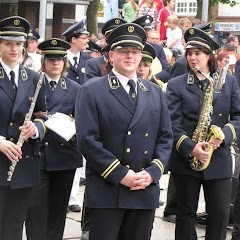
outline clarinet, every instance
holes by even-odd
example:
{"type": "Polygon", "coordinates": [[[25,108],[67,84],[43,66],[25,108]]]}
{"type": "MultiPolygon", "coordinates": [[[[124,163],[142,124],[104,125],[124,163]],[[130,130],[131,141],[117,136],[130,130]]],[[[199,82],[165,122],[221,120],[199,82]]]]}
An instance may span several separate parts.
{"type": "MultiPolygon", "coordinates": [[[[27,122],[31,120],[36,103],[39,93],[43,83],[44,77],[44,72],[42,72],[38,81],[37,84],[35,92],[31,102],[30,108],[28,112],[25,116],[25,117],[24,121],[23,126],[26,125],[27,122]]],[[[8,181],[10,182],[12,178],[15,168],[17,164],[17,161],[14,161],[9,168],[7,180],[8,181]]],[[[16,145],[21,148],[22,148],[24,141],[23,134],[21,130],[17,143],[16,144],[16,145]]]]}

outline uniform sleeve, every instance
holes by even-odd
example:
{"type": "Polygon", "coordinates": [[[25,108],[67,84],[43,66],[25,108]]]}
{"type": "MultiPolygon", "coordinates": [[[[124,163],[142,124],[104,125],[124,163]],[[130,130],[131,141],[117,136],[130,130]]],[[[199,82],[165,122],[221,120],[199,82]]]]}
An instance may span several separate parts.
{"type": "Polygon", "coordinates": [[[38,130],[39,136],[38,136],[41,141],[44,137],[46,132],[46,128],[44,124],[45,121],[47,117],[47,106],[46,101],[45,86],[45,82],[43,81],[37,100],[33,115],[33,121],[38,130]]]}
{"type": "Polygon", "coordinates": [[[109,181],[114,184],[118,184],[127,173],[129,169],[121,165],[119,160],[110,152],[105,149],[100,139],[100,132],[99,127],[98,112],[95,100],[88,86],[84,85],[79,89],[76,101],[75,110],[76,127],[77,137],[79,148],[82,153],[87,160],[90,167],[103,178],[107,179],[109,181]]]}
{"type": "Polygon", "coordinates": [[[187,63],[183,64],[184,63],[180,60],[182,59],[180,59],[176,61],[171,68],[170,73],[170,79],[175,77],[178,76],[185,74],[187,71],[187,63]]]}
{"type": "Polygon", "coordinates": [[[162,67],[162,71],[158,73],[155,75],[157,79],[159,79],[164,82],[167,82],[169,79],[170,68],[170,64],[167,62],[165,53],[164,52],[163,47],[159,45],[158,49],[156,49],[157,55],[158,58],[161,63],[162,67]]]}
{"type": "MultiPolygon", "coordinates": [[[[239,135],[240,127],[240,94],[238,84],[235,77],[233,77],[233,80],[231,96],[230,118],[230,120],[222,129],[223,132],[225,136],[224,143],[225,146],[230,147],[230,144],[231,146],[233,140],[236,139],[237,135],[238,133],[239,135]]],[[[228,76],[231,77],[233,76],[228,76]]]]}
{"type": "Polygon", "coordinates": [[[85,68],[84,83],[85,83],[90,79],[96,77],[100,77],[101,75],[101,71],[100,73],[98,68],[90,58],[89,60],[87,60],[85,64],[85,68]]]}
{"type": "Polygon", "coordinates": [[[175,86],[176,85],[174,81],[169,81],[167,87],[167,100],[168,108],[170,112],[171,122],[172,122],[173,134],[174,141],[173,142],[173,148],[174,148],[181,153],[186,160],[188,160],[189,155],[191,154],[194,147],[195,147],[195,143],[193,141],[190,137],[188,137],[187,133],[183,128],[182,121],[183,123],[182,108],[181,97],[178,92],[175,86]]]}
{"type": "Polygon", "coordinates": [[[169,111],[168,110],[166,101],[166,97],[165,93],[161,92],[160,100],[161,106],[160,120],[159,123],[158,134],[154,155],[152,162],[152,164],[145,170],[150,173],[150,174],[156,183],[160,178],[160,177],[164,172],[164,170],[167,165],[168,159],[169,159],[172,148],[173,137],[172,133],[172,129],[169,111]]]}

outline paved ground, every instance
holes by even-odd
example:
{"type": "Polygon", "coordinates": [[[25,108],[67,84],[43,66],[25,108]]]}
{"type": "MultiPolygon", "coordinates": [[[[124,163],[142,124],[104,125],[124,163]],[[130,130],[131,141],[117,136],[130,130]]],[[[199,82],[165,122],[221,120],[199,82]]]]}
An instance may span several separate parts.
{"type": "MultiPolygon", "coordinates": [[[[152,235],[151,240],[174,240],[174,232],[175,226],[174,224],[163,221],[162,222],[162,218],[164,207],[164,206],[157,209],[155,217],[154,226],[152,233],[152,235]]],[[[72,212],[68,213],[64,235],[64,240],[80,240],[81,232],[80,222],[81,220],[81,214],[79,213],[70,213],[72,212]]],[[[168,175],[164,175],[161,180],[162,184],[163,186],[164,184],[164,190],[161,191],[161,195],[160,199],[165,202],[166,200],[167,189],[168,179],[168,175]]],[[[198,235],[198,239],[203,240],[204,238],[204,233],[205,231],[204,226],[198,225],[197,228],[198,235]]],[[[204,202],[203,194],[201,193],[199,204],[199,212],[203,212],[205,207],[204,202]]],[[[80,203],[82,203],[84,188],[85,187],[80,187],[79,190],[79,199],[80,203]]],[[[225,240],[231,240],[231,229],[229,229],[228,232],[227,239],[225,240]]],[[[25,233],[23,239],[24,240],[26,240],[25,233]]],[[[100,239],[103,240],[105,239],[100,239]]]]}

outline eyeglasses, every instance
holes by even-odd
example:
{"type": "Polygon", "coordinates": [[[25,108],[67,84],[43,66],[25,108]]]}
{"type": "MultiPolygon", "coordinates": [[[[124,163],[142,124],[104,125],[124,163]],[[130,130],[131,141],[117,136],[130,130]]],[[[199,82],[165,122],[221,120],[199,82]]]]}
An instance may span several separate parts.
{"type": "Polygon", "coordinates": [[[131,49],[133,50],[125,49],[118,49],[114,50],[114,51],[122,55],[126,56],[130,54],[130,53],[134,56],[138,56],[143,52],[139,49],[131,49]]]}
{"type": "Polygon", "coordinates": [[[88,37],[78,37],[79,39],[88,40],[90,38],[88,37]]]}

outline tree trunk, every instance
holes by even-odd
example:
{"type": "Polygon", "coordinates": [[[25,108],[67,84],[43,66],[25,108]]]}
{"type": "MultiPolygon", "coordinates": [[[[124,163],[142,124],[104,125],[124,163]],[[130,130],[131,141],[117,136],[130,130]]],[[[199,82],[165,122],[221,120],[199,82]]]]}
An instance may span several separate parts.
{"type": "Polygon", "coordinates": [[[97,16],[99,0],[92,0],[88,6],[87,9],[86,13],[87,21],[87,28],[90,33],[98,34],[97,33],[97,16]]]}

